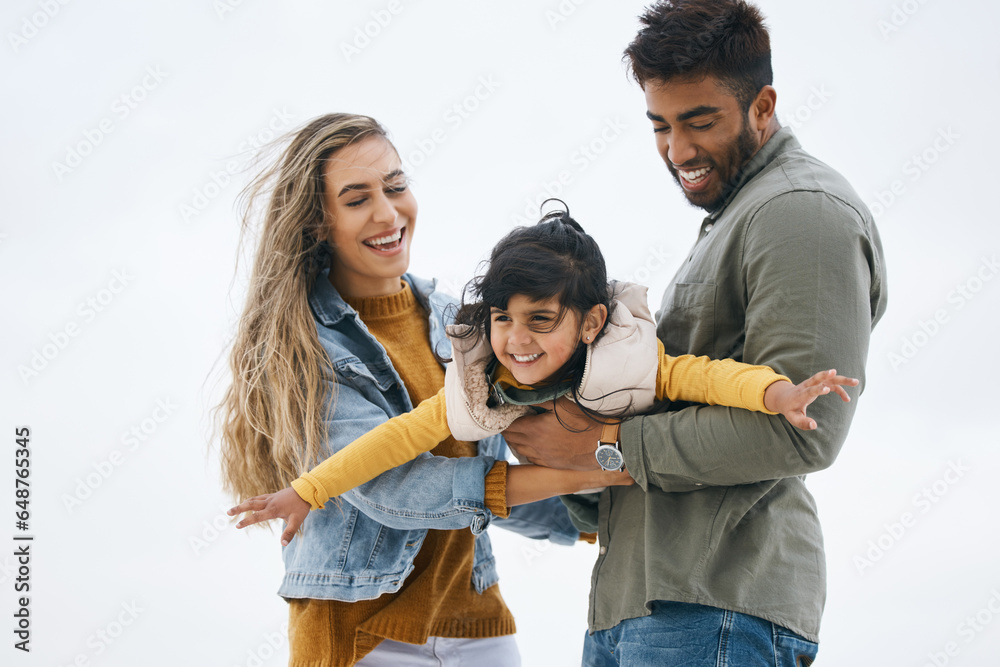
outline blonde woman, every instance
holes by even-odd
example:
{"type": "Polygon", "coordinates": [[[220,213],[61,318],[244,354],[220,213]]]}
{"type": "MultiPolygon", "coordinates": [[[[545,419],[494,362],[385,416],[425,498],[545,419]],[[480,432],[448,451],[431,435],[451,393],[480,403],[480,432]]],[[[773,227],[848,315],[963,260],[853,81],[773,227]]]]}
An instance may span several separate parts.
{"type": "MultiPolygon", "coordinates": [[[[257,210],[263,217],[247,302],[231,355],[232,383],[221,406],[224,485],[243,503],[240,510],[255,510],[251,497],[280,490],[305,471],[376,426],[438,392],[445,377],[439,357],[449,353],[443,318],[451,300],[434,291],[434,284],[406,273],[417,220],[417,205],[387,133],[373,118],[335,113],[314,120],[292,135],[277,161],[250,186],[245,225],[257,210]]],[[[445,440],[431,452],[385,473],[309,514],[299,534],[282,550],[286,572],[278,593],[290,604],[291,666],[473,664],[482,667],[520,664],[513,619],[500,594],[486,527],[495,520],[529,536],[569,544],[581,537],[555,495],[632,480],[626,473],[556,471],[546,485],[525,484],[520,471],[505,464],[506,444],[499,436],[474,443],[445,440]]]]}

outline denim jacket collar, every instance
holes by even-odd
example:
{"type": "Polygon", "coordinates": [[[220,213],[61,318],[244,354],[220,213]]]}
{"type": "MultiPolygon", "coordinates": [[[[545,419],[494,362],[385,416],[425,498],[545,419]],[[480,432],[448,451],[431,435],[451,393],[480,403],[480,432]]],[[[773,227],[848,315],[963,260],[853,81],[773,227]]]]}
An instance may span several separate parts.
{"type": "MultiPolygon", "coordinates": [[[[357,312],[346,302],[329,280],[329,267],[320,272],[315,281],[309,294],[309,303],[317,320],[326,326],[334,326],[347,316],[356,316],[357,312]]],[[[430,310],[431,295],[435,293],[437,281],[423,279],[406,273],[402,277],[410,286],[419,303],[426,309],[430,310]]]]}

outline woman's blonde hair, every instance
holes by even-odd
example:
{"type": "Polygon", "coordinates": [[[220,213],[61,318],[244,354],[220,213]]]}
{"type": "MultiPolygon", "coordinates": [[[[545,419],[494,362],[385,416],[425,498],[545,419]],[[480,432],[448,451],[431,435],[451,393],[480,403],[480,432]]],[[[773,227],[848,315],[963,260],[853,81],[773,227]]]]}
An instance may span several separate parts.
{"type": "Polygon", "coordinates": [[[245,305],[230,355],[232,382],[218,408],[224,489],[240,499],[281,490],[320,459],[326,433],[327,402],[333,391],[331,362],[320,344],[308,300],[309,289],[328,260],[327,217],[324,205],[324,179],[326,162],[341,148],[375,136],[389,142],[385,129],[374,119],[361,115],[337,113],[316,118],[287,136],[287,147],[243,190],[243,237],[254,228],[255,211],[263,200],[262,222],[245,305]]]}

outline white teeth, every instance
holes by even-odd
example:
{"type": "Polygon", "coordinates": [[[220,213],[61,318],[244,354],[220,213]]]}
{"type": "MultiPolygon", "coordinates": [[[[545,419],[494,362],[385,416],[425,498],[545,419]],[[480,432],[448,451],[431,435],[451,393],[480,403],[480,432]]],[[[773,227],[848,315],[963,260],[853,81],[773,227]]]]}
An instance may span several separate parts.
{"type": "Polygon", "coordinates": [[[374,246],[381,245],[394,242],[400,240],[402,229],[398,229],[394,234],[387,236],[365,241],[365,245],[374,246]]]}
{"type": "Polygon", "coordinates": [[[532,355],[511,355],[517,362],[522,363],[526,363],[534,360],[541,356],[541,353],[537,353],[532,355]]]}
{"type": "Polygon", "coordinates": [[[692,171],[679,171],[680,175],[686,180],[690,182],[694,182],[698,180],[710,171],[711,167],[707,167],[692,171]]]}

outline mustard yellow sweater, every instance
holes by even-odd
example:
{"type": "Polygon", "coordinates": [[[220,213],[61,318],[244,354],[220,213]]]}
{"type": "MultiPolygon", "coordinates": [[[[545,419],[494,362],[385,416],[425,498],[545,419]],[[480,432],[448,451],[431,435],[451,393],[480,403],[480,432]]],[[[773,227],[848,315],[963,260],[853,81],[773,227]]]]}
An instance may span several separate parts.
{"type": "MultiPolygon", "coordinates": [[[[353,602],[315,599],[289,599],[290,667],[338,667],[352,665],[385,639],[422,645],[431,636],[478,638],[512,635],[517,629],[497,585],[478,593],[471,584],[475,553],[475,536],[468,530],[428,530],[410,572],[399,591],[373,599],[353,602]]],[[[405,283],[400,293],[349,300],[376,339],[384,346],[414,404],[435,395],[444,382],[444,371],[430,349],[427,315],[405,283]]],[[[496,514],[504,516],[507,462],[499,461],[486,476],[486,505],[496,514]]],[[[475,444],[457,441],[449,436],[428,445],[436,456],[475,456],[475,444]]]]}
{"type": "MultiPolygon", "coordinates": [[[[384,472],[430,450],[451,435],[448,427],[445,396],[443,387],[436,395],[422,402],[411,411],[383,423],[291,483],[295,491],[315,509],[322,507],[328,500],[372,479],[384,472]]],[[[690,355],[676,357],[666,356],[662,343],[658,342],[659,362],[656,383],[656,398],[741,408],[773,414],[764,407],[764,391],[773,382],[789,379],[766,366],[753,366],[728,359],[718,360],[690,355]]],[[[515,387],[528,388],[518,384],[506,368],[499,366],[496,380],[515,387]]]]}

